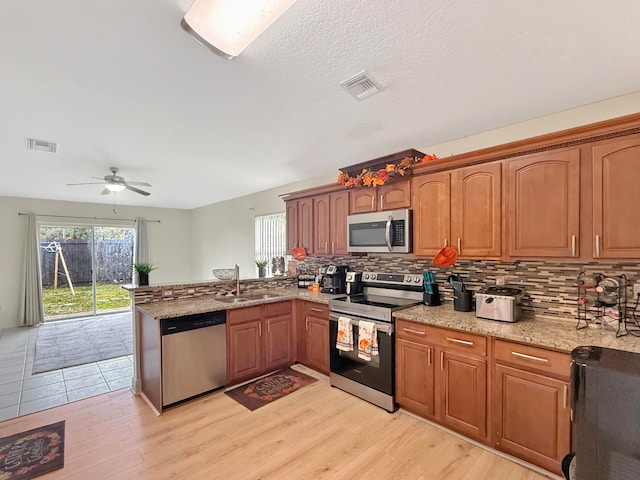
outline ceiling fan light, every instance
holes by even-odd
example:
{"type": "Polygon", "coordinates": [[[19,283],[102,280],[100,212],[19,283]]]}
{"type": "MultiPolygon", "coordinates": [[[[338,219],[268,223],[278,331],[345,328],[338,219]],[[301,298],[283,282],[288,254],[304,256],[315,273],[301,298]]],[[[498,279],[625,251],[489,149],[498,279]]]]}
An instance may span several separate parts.
{"type": "Polygon", "coordinates": [[[124,190],[126,188],[125,185],[114,183],[109,183],[104,186],[107,188],[107,189],[113,192],[120,192],[124,190]]]}
{"type": "Polygon", "coordinates": [[[204,45],[225,58],[231,60],[237,56],[291,6],[297,0],[253,0],[249,1],[231,0],[195,0],[181,21],[182,28],[204,45]]]}

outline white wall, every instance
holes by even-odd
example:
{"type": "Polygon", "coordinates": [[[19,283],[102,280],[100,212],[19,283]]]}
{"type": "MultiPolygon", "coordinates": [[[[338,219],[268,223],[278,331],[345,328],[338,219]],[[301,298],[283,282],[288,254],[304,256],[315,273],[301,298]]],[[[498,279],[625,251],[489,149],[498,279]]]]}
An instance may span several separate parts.
{"type": "Polygon", "coordinates": [[[112,219],[132,219],[140,217],[150,220],[160,220],[160,223],[148,223],[149,260],[159,268],[150,274],[150,283],[163,283],[186,282],[192,280],[190,243],[191,235],[189,212],[184,210],[116,206],[117,215],[113,215],[112,206],[104,205],[9,197],[0,197],[0,225],[2,225],[0,260],[0,329],[18,326],[19,299],[22,279],[24,248],[27,216],[19,216],[18,212],[25,213],[33,212],[44,215],[96,217],[112,219]]]}

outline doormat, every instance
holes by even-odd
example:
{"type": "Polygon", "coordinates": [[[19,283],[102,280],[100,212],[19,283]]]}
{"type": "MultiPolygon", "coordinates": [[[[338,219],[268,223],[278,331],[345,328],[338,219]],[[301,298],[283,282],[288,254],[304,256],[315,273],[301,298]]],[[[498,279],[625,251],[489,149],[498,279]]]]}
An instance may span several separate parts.
{"type": "Polygon", "coordinates": [[[16,434],[0,439],[0,480],[28,480],[60,468],[64,467],[64,442],[65,420],[53,424],[16,434]]]}
{"type": "Polygon", "coordinates": [[[225,392],[230,397],[247,408],[252,411],[257,409],[273,401],[283,397],[307,385],[314,383],[317,379],[302,373],[286,368],[250,383],[225,392]]]}
{"type": "Polygon", "coordinates": [[[130,311],[122,314],[103,315],[79,320],[63,320],[44,324],[38,327],[35,349],[35,353],[32,374],[100,361],[133,354],[132,318],[130,311]]]}

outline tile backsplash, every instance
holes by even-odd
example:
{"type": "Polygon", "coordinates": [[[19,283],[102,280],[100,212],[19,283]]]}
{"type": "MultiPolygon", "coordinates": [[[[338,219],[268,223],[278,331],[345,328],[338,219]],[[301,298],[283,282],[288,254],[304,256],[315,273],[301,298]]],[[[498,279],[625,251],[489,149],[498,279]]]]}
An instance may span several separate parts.
{"type": "Polygon", "coordinates": [[[487,285],[495,285],[497,277],[504,277],[505,283],[526,287],[526,293],[523,299],[523,311],[527,314],[550,316],[572,319],[576,318],[577,310],[577,285],[576,281],[580,271],[584,271],[589,275],[599,273],[605,276],[617,277],[625,274],[627,281],[627,312],[630,317],[635,306],[633,295],[633,282],[640,282],[640,262],[601,262],[579,263],[532,261],[524,261],[458,260],[452,267],[444,268],[434,267],[430,260],[418,258],[411,255],[371,255],[352,257],[308,257],[298,265],[299,271],[307,269],[315,272],[319,266],[327,264],[347,265],[356,271],[365,271],[399,273],[421,273],[429,269],[435,273],[439,285],[439,289],[445,300],[451,300],[452,290],[446,280],[451,273],[459,274],[468,289],[475,290],[487,285]]]}

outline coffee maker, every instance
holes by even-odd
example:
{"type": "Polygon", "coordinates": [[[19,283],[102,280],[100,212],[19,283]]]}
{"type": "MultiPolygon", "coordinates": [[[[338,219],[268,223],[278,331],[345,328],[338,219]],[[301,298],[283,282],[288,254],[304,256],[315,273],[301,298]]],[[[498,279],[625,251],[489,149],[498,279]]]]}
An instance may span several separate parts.
{"type": "Polygon", "coordinates": [[[345,278],[346,286],[346,295],[354,295],[358,294],[362,292],[362,273],[350,271],[346,273],[346,280],[345,278]]]}
{"type": "Polygon", "coordinates": [[[345,281],[348,266],[344,266],[328,265],[322,280],[322,286],[321,291],[322,293],[337,294],[345,294],[345,281]]]}

